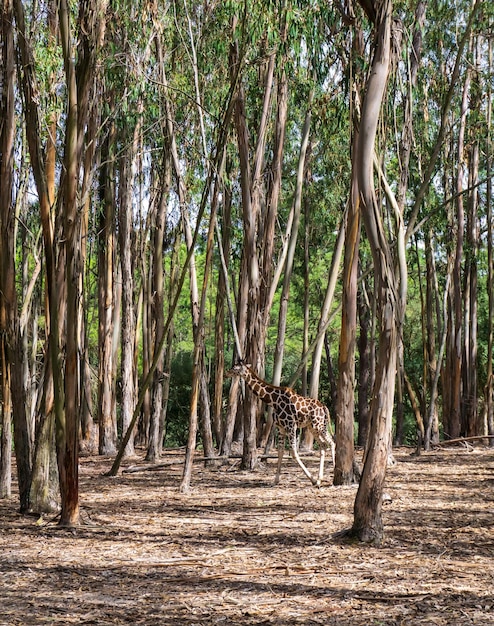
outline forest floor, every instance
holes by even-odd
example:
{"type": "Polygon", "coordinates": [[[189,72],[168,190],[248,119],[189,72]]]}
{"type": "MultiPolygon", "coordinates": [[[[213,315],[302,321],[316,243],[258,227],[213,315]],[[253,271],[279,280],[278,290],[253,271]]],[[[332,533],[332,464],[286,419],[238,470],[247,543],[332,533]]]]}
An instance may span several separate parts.
{"type": "MultiPolygon", "coordinates": [[[[385,541],[380,548],[340,542],[334,534],[351,526],[356,487],[332,487],[330,462],[324,487],[315,490],[296,465],[286,458],[279,487],[274,487],[275,461],[251,473],[240,471],[236,462],[205,468],[203,463],[195,463],[190,494],[178,493],[182,467],[178,464],[151,471],[105,476],[112,462],[102,457],[81,457],[80,489],[82,525],[74,529],[60,528],[56,519],[19,516],[16,498],[0,501],[0,625],[35,626],[47,624],[198,626],[207,625],[306,625],[494,625],[494,450],[446,448],[414,457],[405,449],[396,450],[396,464],[388,469],[386,490],[392,500],[384,506],[385,541]]],[[[169,451],[164,459],[180,458],[183,453],[169,451]]],[[[144,465],[142,456],[123,465],[144,465]]],[[[315,471],[318,456],[306,461],[315,471]]]]}

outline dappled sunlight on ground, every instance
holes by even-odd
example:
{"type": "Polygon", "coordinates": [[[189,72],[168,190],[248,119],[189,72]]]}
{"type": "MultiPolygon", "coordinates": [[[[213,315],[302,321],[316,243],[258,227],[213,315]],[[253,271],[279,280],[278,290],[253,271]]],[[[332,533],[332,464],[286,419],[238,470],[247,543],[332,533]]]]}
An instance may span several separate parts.
{"type": "MultiPolygon", "coordinates": [[[[386,488],[392,501],[384,506],[385,541],[381,549],[338,542],[332,535],[351,525],[355,487],[331,487],[331,467],[321,490],[314,489],[293,462],[285,460],[280,486],[274,487],[275,462],[252,473],[242,472],[230,464],[210,468],[196,463],[190,494],[179,494],[180,464],[148,472],[124,473],[112,478],[104,475],[112,463],[107,458],[81,458],[81,526],[72,530],[58,528],[55,520],[18,516],[16,500],[0,501],[0,625],[78,624],[97,625],[123,624],[172,626],[214,624],[237,625],[344,625],[494,624],[494,451],[479,448],[471,451],[455,448],[428,453],[416,458],[403,448],[396,452],[397,464],[389,469],[386,488]]],[[[318,465],[317,455],[307,463],[318,465]]],[[[167,458],[177,457],[179,453],[169,452],[167,458]]],[[[133,465],[145,465],[140,457],[133,465]]]]}

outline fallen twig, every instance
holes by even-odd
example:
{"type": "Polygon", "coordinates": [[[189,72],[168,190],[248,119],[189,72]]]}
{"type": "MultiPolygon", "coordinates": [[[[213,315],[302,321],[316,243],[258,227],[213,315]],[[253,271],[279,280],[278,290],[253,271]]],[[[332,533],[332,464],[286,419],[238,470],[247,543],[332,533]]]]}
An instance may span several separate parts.
{"type": "Polygon", "coordinates": [[[463,437],[447,440],[437,443],[433,444],[433,448],[438,448],[450,445],[465,443],[486,439],[494,439],[494,435],[478,435],[480,436],[463,437]]]}

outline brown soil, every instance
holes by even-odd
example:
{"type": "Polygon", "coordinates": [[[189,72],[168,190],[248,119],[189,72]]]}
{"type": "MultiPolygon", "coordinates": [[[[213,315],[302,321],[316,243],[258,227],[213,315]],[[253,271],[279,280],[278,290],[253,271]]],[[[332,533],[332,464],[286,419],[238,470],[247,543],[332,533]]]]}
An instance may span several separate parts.
{"type": "MultiPolygon", "coordinates": [[[[272,462],[255,473],[240,472],[234,464],[209,468],[196,464],[191,492],[185,496],[177,491],[182,471],[179,465],[151,472],[123,473],[113,479],[104,475],[111,465],[108,459],[90,457],[81,459],[81,526],[74,530],[58,528],[56,520],[22,517],[16,512],[17,500],[0,501],[0,625],[82,624],[102,626],[120,624],[173,626],[228,625],[445,625],[494,625],[494,451],[478,448],[470,451],[456,448],[412,457],[409,450],[396,451],[397,464],[388,470],[387,490],[392,500],[384,506],[385,540],[381,548],[341,543],[333,535],[351,525],[355,487],[335,488],[328,482],[316,491],[293,462],[286,461],[279,487],[272,486],[276,465],[272,462]]],[[[308,462],[315,470],[316,457],[308,462]]]]}

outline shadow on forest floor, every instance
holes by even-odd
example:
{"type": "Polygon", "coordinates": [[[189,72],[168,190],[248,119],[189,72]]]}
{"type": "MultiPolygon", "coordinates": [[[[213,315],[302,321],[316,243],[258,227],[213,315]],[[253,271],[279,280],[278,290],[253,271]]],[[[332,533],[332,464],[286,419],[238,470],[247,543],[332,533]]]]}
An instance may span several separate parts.
{"type": "MultiPolygon", "coordinates": [[[[81,516],[84,523],[76,529],[60,529],[53,519],[41,520],[16,514],[17,500],[0,501],[0,625],[81,624],[104,626],[118,624],[179,626],[215,624],[296,626],[311,625],[494,625],[494,451],[479,448],[469,452],[455,448],[412,457],[407,449],[396,450],[397,464],[389,469],[386,487],[392,501],[383,508],[386,538],[381,549],[333,542],[334,533],[351,526],[355,487],[332,487],[330,467],[322,490],[313,489],[294,462],[285,461],[280,486],[274,487],[275,462],[254,473],[240,472],[232,466],[195,467],[191,492],[185,495],[178,492],[182,469],[177,465],[150,472],[104,476],[112,462],[96,457],[81,458],[81,516]]],[[[179,453],[170,451],[166,456],[174,458],[179,453]]],[[[318,465],[317,456],[308,463],[318,465]]]]}

